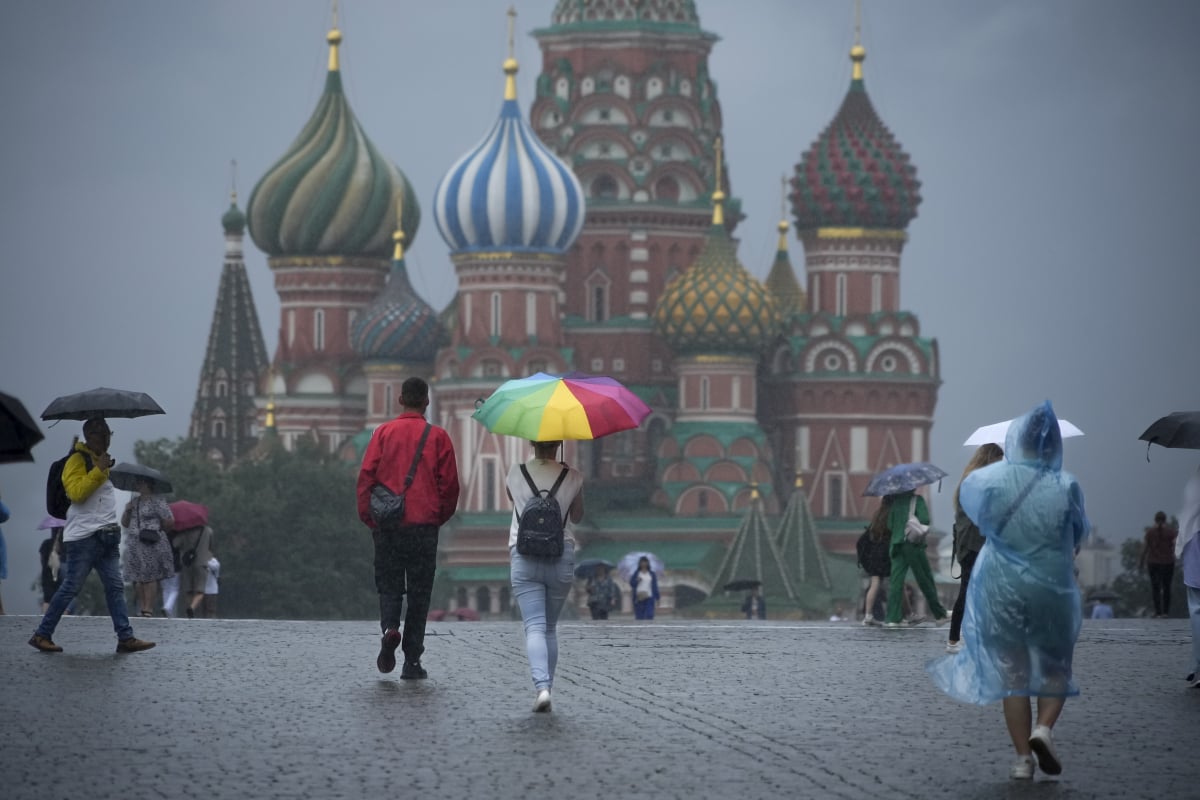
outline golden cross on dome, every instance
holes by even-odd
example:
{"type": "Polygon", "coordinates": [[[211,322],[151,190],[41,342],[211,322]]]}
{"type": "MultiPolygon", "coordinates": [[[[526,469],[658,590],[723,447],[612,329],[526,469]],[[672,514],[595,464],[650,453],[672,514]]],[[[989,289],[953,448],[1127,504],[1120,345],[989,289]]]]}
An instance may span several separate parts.
{"type": "Polygon", "coordinates": [[[402,226],[403,204],[403,195],[402,191],[398,191],[395,198],[396,210],[396,228],[393,234],[394,246],[393,261],[399,261],[403,259],[405,235],[402,226]]]}
{"type": "Polygon", "coordinates": [[[338,0],[333,0],[332,5],[332,15],[331,28],[326,38],[330,47],[328,69],[331,72],[339,71],[339,62],[338,47],[342,39],[341,33],[338,27],[337,19],[338,13],[338,0]]]}
{"type": "Polygon", "coordinates": [[[712,222],[713,226],[724,226],[723,203],[725,195],[722,189],[722,158],[723,144],[722,137],[718,135],[714,141],[715,159],[715,188],[711,198],[714,205],[712,222]]]}
{"type": "Polygon", "coordinates": [[[508,20],[508,56],[503,65],[503,70],[506,76],[504,100],[516,100],[516,92],[515,75],[518,69],[518,63],[515,57],[515,43],[514,39],[515,21],[517,13],[515,7],[511,6],[507,12],[508,20]]]}

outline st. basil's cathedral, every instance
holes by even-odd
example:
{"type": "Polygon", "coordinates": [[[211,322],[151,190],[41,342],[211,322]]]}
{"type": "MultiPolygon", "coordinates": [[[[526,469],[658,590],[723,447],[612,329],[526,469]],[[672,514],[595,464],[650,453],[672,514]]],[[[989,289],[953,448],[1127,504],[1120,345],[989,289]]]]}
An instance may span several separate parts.
{"type": "Polygon", "coordinates": [[[834,606],[852,607],[860,587],[853,547],[875,505],[861,495],[872,474],[896,463],[926,460],[939,380],[937,340],[921,337],[917,317],[899,308],[900,257],[920,201],[916,169],[873,107],[865,88],[861,43],[850,50],[851,83],[840,108],[795,166],[788,194],[793,219],[774,221],[780,240],[772,263],[746,266],[738,260],[736,230],[745,224],[723,157],[721,109],[707,59],[718,37],[702,29],[693,0],[558,0],[549,25],[534,31],[543,59],[527,114],[521,111],[513,53],[502,64],[500,113],[477,145],[449,167],[428,202],[457,278],[457,294],[440,313],[414,292],[403,257],[424,219],[417,190],[368,138],[343,95],[337,27],[327,34],[329,60],[324,93],[298,137],[255,186],[242,213],[235,197],[224,216],[225,262],[190,431],[214,460],[226,465],[248,455],[268,428],[287,448],[306,438],[349,460],[358,460],[374,428],[395,415],[400,384],[412,374],[427,378],[434,393],[429,415],[455,442],[463,488],[458,515],[442,531],[434,606],[469,607],[491,616],[509,614],[507,469],[530,455],[527,441],[492,434],[472,418],[477,402],[510,377],[575,371],[614,376],[653,409],[640,428],[590,442],[567,442],[563,458],[586,474],[586,517],[579,527],[580,557],[616,561],[630,550],[652,551],[664,561],[662,612],[721,613],[733,602],[720,588],[734,579],[761,580],[774,614],[826,615],[834,606]],[[246,228],[271,268],[281,307],[277,350],[268,362],[241,252],[246,228]],[[787,247],[790,227],[804,247],[803,282],[798,278],[787,247]]]}

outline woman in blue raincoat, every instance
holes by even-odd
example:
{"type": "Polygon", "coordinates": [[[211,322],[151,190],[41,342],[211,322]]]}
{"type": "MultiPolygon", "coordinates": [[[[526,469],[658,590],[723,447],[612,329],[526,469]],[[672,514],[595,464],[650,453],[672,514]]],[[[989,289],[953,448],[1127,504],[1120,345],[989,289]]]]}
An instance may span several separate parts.
{"type": "Polygon", "coordinates": [[[1048,401],[1012,423],[1006,439],[1004,460],[972,472],[962,483],[959,495],[961,506],[986,538],[975,564],[968,591],[963,630],[963,651],[932,662],[927,668],[937,686],[956,700],[983,705],[1001,700],[1008,731],[1019,758],[1009,774],[1015,779],[1030,779],[1035,763],[1047,774],[1061,773],[1051,732],[1067,697],[1080,693],[1072,677],[1073,650],[1081,626],[1081,601],[1074,575],[1074,555],[1089,528],[1081,489],[1072,475],[1062,471],[1062,444],[1057,419],[1048,401]],[[1036,726],[1030,709],[1030,697],[1038,697],[1036,726]]]}

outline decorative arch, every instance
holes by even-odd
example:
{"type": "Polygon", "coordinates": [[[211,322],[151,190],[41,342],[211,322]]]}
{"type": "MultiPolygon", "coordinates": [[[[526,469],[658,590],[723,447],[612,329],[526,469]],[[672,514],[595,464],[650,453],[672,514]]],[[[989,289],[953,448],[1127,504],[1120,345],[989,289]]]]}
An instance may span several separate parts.
{"type": "Polygon", "coordinates": [[[744,469],[736,462],[725,460],[714,462],[703,474],[703,480],[710,483],[749,483],[749,477],[744,469]]]}
{"type": "Polygon", "coordinates": [[[846,342],[835,339],[827,339],[811,345],[804,359],[804,372],[809,373],[831,371],[855,373],[859,371],[858,356],[854,349],[846,342]],[[841,356],[844,362],[841,367],[832,369],[826,366],[826,356],[836,354],[841,356]]]}
{"type": "Polygon", "coordinates": [[[683,449],[683,458],[719,458],[725,455],[723,447],[715,437],[705,434],[700,434],[688,440],[683,449]]]}
{"type": "Polygon", "coordinates": [[[701,480],[701,474],[694,464],[688,461],[679,460],[667,466],[663,473],[662,482],[693,482],[701,480]]]}
{"type": "Polygon", "coordinates": [[[300,373],[292,378],[293,391],[298,394],[335,394],[335,381],[327,374],[321,370],[314,369],[300,373]]]}
{"type": "Polygon", "coordinates": [[[728,453],[731,457],[742,457],[757,458],[761,456],[761,452],[757,443],[750,439],[744,438],[739,438],[734,441],[729,448],[728,453]]]}
{"type": "Polygon", "coordinates": [[[887,369],[882,363],[887,355],[891,354],[895,358],[907,365],[907,370],[910,374],[917,375],[921,374],[922,368],[922,360],[913,347],[905,343],[894,340],[888,340],[876,344],[868,354],[864,363],[864,371],[868,373],[875,372],[895,372],[900,371],[900,362],[893,369],[887,369]]]}
{"type": "Polygon", "coordinates": [[[723,493],[713,487],[704,485],[690,487],[680,494],[675,505],[675,514],[682,516],[693,516],[701,514],[724,514],[730,511],[729,505],[723,493]]]}

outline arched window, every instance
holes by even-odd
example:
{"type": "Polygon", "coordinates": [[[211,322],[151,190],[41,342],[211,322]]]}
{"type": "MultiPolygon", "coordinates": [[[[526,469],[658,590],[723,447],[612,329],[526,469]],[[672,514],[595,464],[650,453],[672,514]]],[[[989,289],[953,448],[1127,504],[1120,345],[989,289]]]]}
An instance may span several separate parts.
{"type": "Polygon", "coordinates": [[[287,342],[290,347],[294,343],[296,328],[295,309],[289,309],[287,313],[287,342]]]}
{"type": "Polygon", "coordinates": [[[225,438],[226,430],[225,421],[222,419],[214,419],[212,422],[212,438],[221,439],[225,438]]]}
{"type": "Polygon", "coordinates": [[[469,597],[467,588],[459,586],[456,591],[456,607],[461,608],[467,608],[469,604],[468,596],[469,597]]]}
{"type": "Polygon", "coordinates": [[[527,337],[534,338],[537,334],[538,325],[537,310],[537,294],[531,291],[526,293],[526,333],[527,337]]]}
{"type": "Polygon", "coordinates": [[[836,278],[836,286],[835,313],[840,316],[845,316],[847,312],[847,276],[843,274],[839,274],[836,278]]]}
{"type": "Polygon", "coordinates": [[[476,589],[476,610],[482,613],[486,613],[490,612],[491,594],[489,587],[485,586],[481,586],[476,589]]]}
{"type": "Polygon", "coordinates": [[[820,310],[820,292],[821,288],[820,281],[820,275],[814,275],[811,277],[810,308],[811,313],[818,313],[820,310]]]}
{"type": "Polygon", "coordinates": [[[501,297],[499,292],[494,292],[491,296],[491,317],[490,334],[494,337],[499,337],[501,328],[501,297]]]}
{"type": "Polygon", "coordinates": [[[595,321],[604,321],[607,317],[607,296],[606,287],[599,285],[592,286],[591,297],[591,311],[590,318],[595,321]]]}
{"type": "Polygon", "coordinates": [[[882,275],[876,274],[871,277],[871,311],[874,313],[882,310],[882,275]]]}
{"type": "Polygon", "coordinates": [[[392,384],[385,384],[384,389],[384,399],[383,408],[381,411],[382,414],[390,416],[393,412],[394,404],[394,388],[392,384]]]}
{"type": "Polygon", "coordinates": [[[710,389],[709,378],[706,376],[702,376],[700,380],[700,409],[708,409],[710,400],[710,389]]]}
{"type": "Polygon", "coordinates": [[[679,183],[673,178],[668,176],[660,179],[655,186],[655,193],[656,199],[668,202],[677,202],[680,194],[679,183]]]}
{"type": "Polygon", "coordinates": [[[593,180],[591,187],[591,196],[595,199],[607,200],[616,199],[618,196],[618,188],[615,179],[608,175],[600,175],[593,180]]]}
{"type": "Polygon", "coordinates": [[[314,349],[322,352],[325,348],[325,313],[324,309],[315,309],[313,316],[313,337],[314,349]]]}

